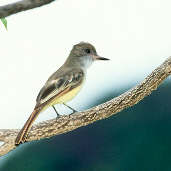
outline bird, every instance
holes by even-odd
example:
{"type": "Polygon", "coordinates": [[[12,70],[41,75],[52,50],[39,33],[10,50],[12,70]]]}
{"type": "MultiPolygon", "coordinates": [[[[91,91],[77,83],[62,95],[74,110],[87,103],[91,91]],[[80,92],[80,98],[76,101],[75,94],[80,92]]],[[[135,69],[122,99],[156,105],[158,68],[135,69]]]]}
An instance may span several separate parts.
{"type": "Polygon", "coordinates": [[[45,83],[38,95],[36,100],[36,104],[33,111],[28,119],[18,134],[15,140],[15,145],[18,145],[25,142],[27,137],[26,137],[28,133],[31,128],[33,123],[40,113],[46,109],[51,106],[55,111],[57,114],[57,116],[60,116],[56,109],[54,105],[57,104],[62,104],[66,106],[71,109],[73,113],[77,111],[65,103],[71,100],[78,94],[82,87],[85,81],[87,70],[92,64],[94,61],[101,60],[110,60],[107,58],[105,58],[98,55],[94,46],[91,44],[87,42],[81,42],[79,43],[74,45],[68,57],[64,63],[57,71],[53,73],[45,83]]]}

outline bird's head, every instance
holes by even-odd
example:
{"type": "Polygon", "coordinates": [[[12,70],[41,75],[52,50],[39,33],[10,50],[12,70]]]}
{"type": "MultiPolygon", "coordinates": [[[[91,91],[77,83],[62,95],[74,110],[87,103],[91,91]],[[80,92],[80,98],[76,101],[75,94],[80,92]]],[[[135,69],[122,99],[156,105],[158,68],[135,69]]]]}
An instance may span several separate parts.
{"type": "Polygon", "coordinates": [[[72,49],[68,58],[69,63],[70,63],[74,65],[78,65],[76,66],[80,65],[82,67],[87,68],[94,62],[92,61],[99,60],[109,60],[109,59],[102,57],[98,55],[95,48],[92,44],[84,42],[80,42],[79,44],[74,45],[72,49]]]}

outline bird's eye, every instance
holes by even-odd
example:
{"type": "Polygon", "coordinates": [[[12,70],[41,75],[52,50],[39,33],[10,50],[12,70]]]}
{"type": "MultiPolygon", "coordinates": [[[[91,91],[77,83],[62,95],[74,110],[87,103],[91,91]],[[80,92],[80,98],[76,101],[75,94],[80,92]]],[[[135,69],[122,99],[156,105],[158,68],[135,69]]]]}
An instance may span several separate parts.
{"type": "Polygon", "coordinates": [[[90,52],[90,49],[85,49],[85,52],[88,54],[90,54],[91,50],[90,52]]]}

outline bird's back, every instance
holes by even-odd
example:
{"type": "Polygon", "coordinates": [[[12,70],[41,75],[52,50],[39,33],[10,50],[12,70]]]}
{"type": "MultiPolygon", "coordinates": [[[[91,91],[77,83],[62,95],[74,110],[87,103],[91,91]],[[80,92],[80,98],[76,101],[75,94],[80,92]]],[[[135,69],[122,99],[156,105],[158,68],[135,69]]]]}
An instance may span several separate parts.
{"type": "Polygon", "coordinates": [[[82,86],[82,84],[84,80],[84,74],[83,70],[79,68],[66,67],[64,68],[63,66],[56,71],[56,72],[51,75],[43,87],[40,91],[37,97],[37,106],[40,105],[41,105],[49,101],[50,99],[51,103],[47,106],[55,105],[53,104],[59,103],[63,103],[68,101],[72,99],[80,90],[82,86]]]}

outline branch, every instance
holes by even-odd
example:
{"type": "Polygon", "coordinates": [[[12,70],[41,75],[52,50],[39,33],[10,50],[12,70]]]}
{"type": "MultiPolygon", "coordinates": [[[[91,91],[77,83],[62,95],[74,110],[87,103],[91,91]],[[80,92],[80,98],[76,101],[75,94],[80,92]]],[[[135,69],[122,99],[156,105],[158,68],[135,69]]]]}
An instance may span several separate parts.
{"type": "MultiPolygon", "coordinates": [[[[136,104],[141,100],[148,95],[159,86],[161,82],[171,74],[171,57],[168,57],[165,62],[155,69],[149,76],[145,78],[145,80],[138,85],[128,91],[113,99],[107,102],[92,108],[86,111],[76,113],[70,116],[65,115],[57,119],[53,119],[45,121],[33,126],[28,135],[26,139],[26,141],[30,141],[37,140],[44,138],[49,138],[49,137],[65,133],[71,131],[80,127],[85,126],[96,121],[110,117],[112,115],[116,114],[124,109],[125,109],[136,104]]],[[[14,142],[19,130],[7,129],[3,130],[0,130],[0,141],[3,141],[4,143],[0,148],[0,156],[1,156],[7,153],[16,147],[14,142]]]]}
{"type": "Polygon", "coordinates": [[[20,1],[6,5],[2,6],[0,6],[0,18],[4,18],[11,15],[24,11],[39,7],[45,5],[46,5],[56,0],[22,0],[20,1]]]}

